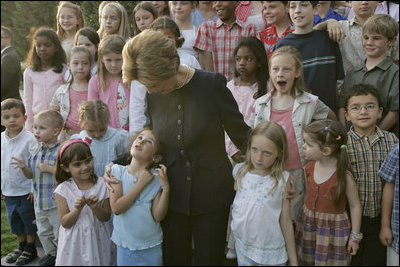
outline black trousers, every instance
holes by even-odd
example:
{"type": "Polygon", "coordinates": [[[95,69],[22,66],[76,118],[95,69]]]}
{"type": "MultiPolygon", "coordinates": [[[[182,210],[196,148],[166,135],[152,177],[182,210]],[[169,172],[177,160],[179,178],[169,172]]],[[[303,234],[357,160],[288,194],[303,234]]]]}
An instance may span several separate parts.
{"type": "Polygon", "coordinates": [[[362,234],[363,232],[363,238],[359,245],[359,249],[357,254],[352,257],[351,266],[386,266],[386,257],[387,247],[383,246],[380,241],[379,236],[380,231],[381,227],[381,215],[373,218],[362,216],[361,229],[362,234]]]}
{"type": "Polygon", "coordinates": [[[229,206],[206,214],[197,215],[193,216],[189,216],[169,211],[166,217],[162,222],[163,236],[164,236],[163,245],[163,256],[164,264],[168,266],[189,266],[193,264],[197,266],[205,266],[209,265],[216,266],[223,266],[225,256],[224,254],[228,215],[229,215],[229,206]],[[192,237],[194,245],[194,252],[192,249],[192,237]]]}

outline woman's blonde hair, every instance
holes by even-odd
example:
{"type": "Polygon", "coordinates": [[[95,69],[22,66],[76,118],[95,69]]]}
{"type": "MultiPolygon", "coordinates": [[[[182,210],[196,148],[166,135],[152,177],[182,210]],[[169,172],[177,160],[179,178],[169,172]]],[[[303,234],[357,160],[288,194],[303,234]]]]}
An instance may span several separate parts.
{"type": "Polygon", "coordinates": [[[302,57],[298,49],[292,46],[282,46],[273,52],[269,60],[269,68],[270,78],[271,76],[271,64],[274,57],[282,55],[287,55],[291,57],[294,61],[294,66],[296,71],[300,71],[300,73],[299,77],[295,78],[293,85],[293,86],[290,91],[290,94],[295,98],[302,95],[304,91],[306,91],[305,83],[304,81],[304,77],[303,66],[302,57]]]}
{"type": "MultiPolygon", "coordinates": [[[[119,35],[125,40],[130,37],[129,19],[128,16],[126,9],[120,4],[115,2],[111,2],[107,4],[106,4],[102,10],[102,14],[103,12],[104,14],[105,10],[109,9],[115,13],[120,19],[120,24],[118,30],[115,34],[119,35]]],[[[103,39],[107,34],[104,28],[104,27],[103,23],[100,24],[99,35],[100,39],[103,39]]]]}
{"type": "Polygon", "coordinates": [[[80,7],[80,6],[77,5],[70,2],[65,1],[61,1],[58,7],[57,16],[57,34],[61,42],[65,39],[65,34],[66,34],[65,30],[61,27],[60,21],[60,17],[62,8],[68,8],[72,10],[78,21],[78,24],[76,28],[76,31],[84,27],[84,18],[83,13],[80,7]]]}
{"type": "Polygon", "coordinates": [[[98,76],[100,81],[100,85],[103,91],[106,91],[108,86],[106,74],[108,73],[103,62],[103,57],[107,54],[112,52],[116,54],[122,54],[123,48],[125,44],[124,40],[121,36],[114,34],[106,36],[100,41],[98,49],[98,76]]]}
{"type": "Polygon", "coordinates": [[[153,87],[177,74],[180,61],[174,42],[162,33],[154,30],[146,29],[127,43],[123,49],[123,63],[122,70],[123,81],[127,83],[135,79],[147,87],[153,87]]]}
{"type": "Polygon", "coordinates": [[[270,175],[275,181],[274,186],[269,193],[273,193],[277,187],[281,178],[283,181],[283,175],[286,164],[288,157],[288,145],[286,135],[284,131],[280,125],[272,121],[266,121],[257,125],[251,132],[248,140],[246,156],[244,163],[239,169],[236,176],[234,188],[237,190],[241,187],[241,180],[245,174],[254,169],[254,165],[252,164],[250,155],[252,142],[254,136],[261,135],[273,142],[275,144],[276,148],[280,154],[276,159],[271,168],[270,175]]]}
{"type": "Polygon", "coordinates": [[[79,121],[82,128],[84,128],[84,125],[88,122],[97,122],[102,123],[108,125],[109,123],[110,113],[107,105],[102,101],[98,99],[94,100],[91,100],[84,102],[78,111],[79,113],[79,121]]]}

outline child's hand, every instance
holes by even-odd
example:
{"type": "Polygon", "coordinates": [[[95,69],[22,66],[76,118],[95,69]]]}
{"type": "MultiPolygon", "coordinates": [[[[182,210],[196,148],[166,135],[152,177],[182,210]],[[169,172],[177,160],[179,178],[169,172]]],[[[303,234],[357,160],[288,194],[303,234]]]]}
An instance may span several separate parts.
{"type": "Polygon", "coordinates": [[[165,165],[161,164],[160,163],[160,167],[155,169],[156,173],[159,178],[160,183],[163,190],[169,190],[169,184],[167,174],[167,167],[165,165]]]}
{"type": "Polygon", "coordinates": [[[327,30],[329,34],[329,38],[335,42],[339,42],[345,38],[345,34],[340,23],[337,21],[333,19],[327,21],[327,30]]]}
{"type": "Polygon", "coordinates": [[[44,163],[39,163],[38,165],[38,169],[42,172],[49,173],[53,173],[54,171],[54,166],[49,165],[44,163]]]}
{"type": "Polygon", "coordinates": [[[86,203],[91,209],[96,208],[99,203],[99,199],[95,196],[94,195],[90,195],[87,199],[86,197],[86,203]]]}
{"type": "Polygon", "coordinates": [[[294,177],[292,176],[290,176],[287,183],[286,188],[286,199],[290,200],[294,198],[295,194],[294,183],[294,179],[293,181],[294,177]]]}
{"type": "Polygon", "coordinates": [[[83,195],[77,198],[76,199],[74,203],[74,207],[80,211],[81,209],[82,211],[82,209],[86,203],[85,197],[83,195]]]}
{"type": "Polygon", "coordinates": [[[119,182],[119,180],[114,177],[111,173],[111,168],[113,165],[113,163],[112,162],[107,165],[106,165],[105,169],[105,173],[103,177],[106,184],[107,188],[110,192],[114,193],[114,188],[113,190],[112,184],[118,184],[119,182]]]}
{"type": "Polygon", "coordinates": [[[355,242],[350,239],[348,243],[348,248],[347,250],[349,254],[353,256],[356,255],[359,248],[359,244],[355,242]]]}
{"type": "Polygon", "coordinates": [[[138,182],[141,182],[147,185],[154,177],[154,173],[153,175],[149,170],[142,170],[137,173],[136,172],[136,176],[138,180],[138,182]]]}
{"type": "Polygon", "coordinates": [[[17,165],[13,168],[18,168],[22,169],[27,168],[27,166],[23,155],[21,152],[20,157],[21,158],[11,157],[11,159],[15,160],[10,164],[17,165]]]}
{"type": "Polygon", "coordinates": [[[383,246],[391,246],[393,239],[392,231],[391,231],[390,227],[386,227],[382,226],[381,229],[379,237],[381,242],[383,246]]]}
{"type": "Polygon", "coordinates": [[[32,192],[30,193],[29,194],[27,198],[28,201],[29,199],[32,204],[34,200],[34,196],[32,192]]]}

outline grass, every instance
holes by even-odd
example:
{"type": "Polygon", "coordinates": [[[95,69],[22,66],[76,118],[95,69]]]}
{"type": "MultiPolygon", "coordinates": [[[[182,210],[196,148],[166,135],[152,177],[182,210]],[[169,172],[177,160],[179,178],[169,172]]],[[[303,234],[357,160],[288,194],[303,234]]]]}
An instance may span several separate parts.
{"type": "Polygon", "coordinates": [[[18,247],[18,243],[16,235],[15,235],[10,232],[10,228],[8,222],[4,201],[2,199],[1,204],[1,257],[7,256],[6,255],[17,247],[18,247]]]}

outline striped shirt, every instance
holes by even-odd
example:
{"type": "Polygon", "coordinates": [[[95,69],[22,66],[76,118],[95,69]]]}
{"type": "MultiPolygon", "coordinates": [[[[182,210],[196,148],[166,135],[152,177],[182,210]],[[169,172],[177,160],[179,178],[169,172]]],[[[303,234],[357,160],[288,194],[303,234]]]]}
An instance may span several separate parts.
{"type": "Polygon", "coordinates": [[[250,36],[256,37],[256,30],[254,24],[246,24],[238,20],[236,20],[230,27],[219,19],[215,21],[207,21],[201,24],[198,30],[197,37],[193,48],[196,50],[212,52],[213,59],[214,71],[224,75],[229,80],[234,79],[233,62],[233,52],[241,37],[250,36]]]}
{"type": "Polygon", "coordinates": [[[392,247],[397,254],[399,254],[399,144],[396,144],[391,151],[383,163],[379,171],[379,176],[383,178],[386,182],[393,183],[395,187],[393,204],[391,222],[391,229],[393,234],[393,238],[392,247]]]}
{"type": "Polygon", "coordinates": [[[56,163],[57,153],[60,144],[58,141],[57,143],[49,145],[44,144],[40,145],[37,149],[33,151],[28,161],[28,168],[31,168],[33,172],[33,189],[35,202],[36,202],[41,210],[48,210],[57,207],[56,201],[52,198],[54,190],[56,186],[55,178],[52,173],[42,172],[39,170],[38,165],[42,163],[47,164],[54,167],[56,163]]]}
{"type": "Polygon", "coordinates": [[[373,218],[380,215],[383,187],[383,180],[378,176],[378,172],[383,162],[394,144],[398,143],[398,139],[393,133],[381,130],[378,126],[374,135],[370,138],[366,136],[361,136],[356,132],[352,126],[348,132],[347,151],[351,170],[353,173],[357,184],[359,196],[362,208],[362,216],[365,216],[373,218]]]}
{"type": "Polygon", "coordinates": [[[282,38],[283,38],[295,30],[295,29],[294,25],[291,25],[279,36],[277,32],[276,33],[276,29],[275,25],[269,25],[268,27],[260,32],[259,33],[259,37],[261,41],[262,41],[267,52],[268,59],[269,58],[270,58],[272,54],[274,48],[274,44],[282,38]]]}

